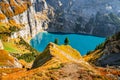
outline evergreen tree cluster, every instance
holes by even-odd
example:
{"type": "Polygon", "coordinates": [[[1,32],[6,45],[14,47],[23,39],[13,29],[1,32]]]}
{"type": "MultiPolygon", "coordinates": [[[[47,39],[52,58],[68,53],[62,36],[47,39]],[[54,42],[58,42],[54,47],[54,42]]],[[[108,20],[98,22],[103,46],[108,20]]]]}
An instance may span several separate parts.
{"type": "MultiPolygon", "coordinates": [[[[70,42],[68,37],[66,37],[64,41],[64,45],[69,45],[70,42]]],[[[57,37],[54,41],[55,44],[59,44],[59,41],[57,37]]]]}

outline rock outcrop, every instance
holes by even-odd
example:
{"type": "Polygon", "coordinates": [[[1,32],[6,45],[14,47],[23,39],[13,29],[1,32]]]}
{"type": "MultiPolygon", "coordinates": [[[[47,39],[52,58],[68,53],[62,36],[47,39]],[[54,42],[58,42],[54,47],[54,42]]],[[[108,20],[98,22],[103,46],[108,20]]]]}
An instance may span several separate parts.
{"type": "Polygon", "coordinates": [[[11,56],[8,52],[4,50],[0,50],[0,68],[22,68],[22,66],[17,59],[11,56]]]}
{"type": "Polygon", "coordinates": [[[50,43],[46,48],[43,53],[40,54],[36,59],[33,64],[33,69],[27,71],[23,71],[15,72],[10,74],[4,75],[2,75],[2,80],[12,79],[13,80],[19,79],[20,80],[32,79],[35,80],[52,80],[82,80],[80,79],[87,80],[118,80],[118,78],[117,73],[119,76],[119,73],[120,71],[114,70],[114,71],[111,69],[95,68],[86,62],[84,61],[79,52],[74,49],[68,45],[62,45],[60,46],[53,43],[50,43]],[[16,74],[20,74],[18,75],[16,77],[16,74]],[[116,72],[117,74],[115,74],[116,72]]]}
{"type": "Polygon", "coordinates": [[[119,7],[120,1],[118,0],[115,1],[111,0],[105,0],[107,1],[101,0],[90,0],[92,1],[86,0],[46,0],[47,4],[54,9],[54,16],[50,16],[50,20],[51,20],[49,24],[48,31],[52,32],[56,32],[73,33],[82,33],[95,35],[100,36],[109,36],[115,33],[116,32],[120,31],[120,30],[119,26],[120,22],[118,15],[119,17],[119,12],[120,8],[119,7]]]}
{"type": "Polygon", "coordinates": [[[20,24],[25,27],[23,29],[18,32],[16,32],[10,37],[15,38],[21,36],[25,38],[29,37],[30,36],[34,37],[38,32],[45,30],[51,32],[55,32],[74,33],[82,33],[95,35],[100,36],[108,36],[113,34],[116,32],[120,31],[120,25],[119,14],[120,10],[119,6],[120,2],[119,0],[113,1],[114,0],[108,1],[109,0],[104,1],[94,0],[91,1],[87,0],[65,0],[67,1],[61,0],[31,0],[25,1],[13,0],[7,1],[9,0],[1,0],[0,6],[2,7],[0,10],[0,21],[3,22],[7,23],[11,22],[12,23],[20,24]]]}
{"type": "Polygon", "coordinates": [[[4,49],[1,39],[0,42],[0,50],[3,50],[4,49]]]}
{"type": "MultiPolygon", "coordinates": [[[[48,65],[50,61],[51,63],[49,64],[52,64],[52,61],[54,65],[54,63],[57,64],[68,62],[72,62],[70,61],[78,63],[84,63],[84,59],[83,61],[82,57],[79,52],[73,49],[72,47],[63,45],[61,46],[59,46],[53,43],[49,43],[45,50],[44,49],[43,53],[40,54],[36,59],[33,64],[33,68],[39,67],[46,64],[47,63],[48,65]]],[[[87,64],[85,61],[86,65],[87,65],[87,64]]]]}
{"type": "Polygon", "coordinates": [[[1,8],[0,11],[0,21],[3,23],[19,24],[22,26],[24,26],[24,28],[18,32],[18,31],[11,35],[12,38],[17,38],[19,36],[26,38],[30,37],[30,36],[34,37],[37,33],[41,31],[46,27],[47,27],[47,22],[48,24],[49,20],[47,16],[48,12],[47,8],[48,9],[45,1],[43,0],[40,1],[36,0],[21,1],[17,0],[1,0],[0,3],[1,8]],[[39,6],[39,10],[37,10],[38,8],[39,6]]]}
{"type": "Polygon", "coordinates": [[[120,59],[120,56],[119,58],[120,54],[120,39],[119,35],[120,37],[120,32],[110,37],[106,40],[104,44],[101,48],[101,49],[96,50],[92,52],[85,56],[85,60],[96,65],[103,66],[109,66],[107,65],[112,66],[120,66],[120,61],[119,63],[120,59]]]}

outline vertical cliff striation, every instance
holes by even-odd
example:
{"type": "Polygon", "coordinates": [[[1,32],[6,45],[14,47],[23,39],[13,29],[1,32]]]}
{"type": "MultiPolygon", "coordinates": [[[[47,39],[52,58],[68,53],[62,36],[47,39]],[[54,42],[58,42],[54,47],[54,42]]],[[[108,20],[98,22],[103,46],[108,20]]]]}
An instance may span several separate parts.
{"type": "Polygon", "coordinates": [[[25,27],[23,29],[18,32],[15,33],[10,37],[15,38],[19,35],[25,38],[32,37],[30,36],[34,37],[39,31],[45,30],[51,32],[55,32],[74,33],[82,33],[100,36],[108,36],[120,31],[120,17],[119,19],[120,11],[120,6],[119,8],[120,1],[118,0],[115,1],[111,0],[105,0],[107,1],[101,0],[90,0],[92,1],[86,0],[21,0],[23,1],[15,0],[0,0],[0,7],[1,5],[0,12],[0,21],[3,22],[10,22],[18,24],[20,24],[25,27]]]}
{"type": "Polygon", "coordinates": [[[1,5],[0,12],[0,22],[4,23],[8,23],[19,24],[20,26],[24,26],[24,28],[23,28],[19,31],[15,32],[10,36],[13,38],[17,38],[18,36],[22,36],[22,37],[27,39],[29,37],[34,37],[37,33],[41,31],[45,28],[47,27],[47,23],[49,22],[48,16],[47,18],[48,12],[48,8],[46,3],[45,0],[21,0],[23,1],[15,0],[0,0],[0,7],[1,5]]]}

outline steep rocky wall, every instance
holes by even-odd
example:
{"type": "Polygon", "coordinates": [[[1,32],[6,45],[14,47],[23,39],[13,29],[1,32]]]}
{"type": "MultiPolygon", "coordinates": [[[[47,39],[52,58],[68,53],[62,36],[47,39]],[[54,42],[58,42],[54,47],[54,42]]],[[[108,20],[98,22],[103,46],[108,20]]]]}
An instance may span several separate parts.
{"type": "Polygon", "coordinates": [[[16,37],[21,36],[26,39],[29,37],[34,37],[37,33],[41,31],[46,27],[47,27],[47,25],[49,21],[48,17],[47,16],[48,10],[47,5],[45,1],[46,0],[26,0],[28,1],[24,0],[22,1],[16,0],[0,0],[0,7],[1,5],[0,13],[1,11],[0,17],[0,21],[2,22],[9,23],[10,20],[15,20],[13,21],[17,24],[21,24],[21,25],[25,27],[23,29],[18,32],[16,32],[10,36],[12,37],[10,38],[18,38],[16,37]],[[37,10],[38,9],[40,10],[37,10]]]}
{"type": "Polygon", "coordinates": [[[120,31],[120,25],[116,24],[119,23],[120,23],[119,17],[117,16],[116,15],[119,15],[120,6],[119,8],[120,1],[118,0],[113,1],[113,0],[80,0],[46,0],[47,4],[53,8],[54,9],[55,17],[54,15],[51,19],[50,17],[51,21],[49,24],[48,31],[53,32],[57,32],[74,33],[83,33],[95,35],[100,36],[107,36],[111,35],[116,32],[119,31],[120,31]],[[109,14],[112,14],[116,16],[111,16],[111,15],[109,14]],[[114,20],[113,21],[113,17],[116,19],[114,20]]]}
{"type": "Polygon", "coordinates": [[[108,38],[105,42],[100,45],[99,44],[99,48],[98,46],[95,51],[92,51],[85,56],[84,57],[85,60],[89,62],[98,66],[105,66],[103,67],[110,66],[117,66],[115,67],[120,66],[120,56],[119,58],[120,54],[120,39],[119,35],[120,37],[120,32],[119,32],[114,35],[108,38]]]}
{"type": "Polygon", "coordinates": [[[11,37],[14,38],[21,36],[25,38],[32,37],[30,36],[34,37],[39,31],[45,30],[51,32],[55,32],[74,33],[82,33],[95,35],[100,36],[108,36],[113,34],[116,32],[120,31],[120,21],[119,17],[120,11],[120,6],[119,8],[120,1],[118,0],[115,1],[111,0],[105,0],[107,1],[101,0],[90,0],[92,1],[86,0],[21,0],[23,1],[17,0],[0,0],[0,7],[1,5],[0,14],[0,21],[3,22],[10,22],[8,21],[13,20],[18,24],[23,24],[24,26],[24,28],[18,32],[14,33],[11,37]]]}
{"type": "Polygon", "coordinates": [[[101,51],[104,53],[96,62],[96,64],[103,66],[110,65],[111,66],[115,65],[116,66],[120,66],[120,56],[119,58],[120,54],[120,39],[119,35],[120,37],[120,32],[118,33],[117,33],[108,39],[105,44],[104,49],[101,51]]]}

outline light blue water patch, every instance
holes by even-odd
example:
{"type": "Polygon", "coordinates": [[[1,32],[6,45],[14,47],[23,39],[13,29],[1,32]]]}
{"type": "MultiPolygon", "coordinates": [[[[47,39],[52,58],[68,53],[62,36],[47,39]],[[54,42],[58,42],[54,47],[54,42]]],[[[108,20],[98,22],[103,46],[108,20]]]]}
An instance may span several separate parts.
{"type": "Polygon", "coordinates": [[[105,38],[93,36],[88,35],[76,34],[68,34],[56,33],[52,33],[42,32],[40,33],[33,38],[30,42],[33,47],[39,51],[42,52],[45,48],[49,42],[54,42],[55,38],[58,38],[59,42],[59,45],[64,44],[64,40],[67,36],[69,38],[70,44],[70,45],[81,53],[81,55],[85,55],[88,51],[94,50],[96,46],[105,41],[105,38]]]}

